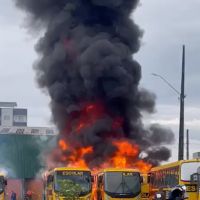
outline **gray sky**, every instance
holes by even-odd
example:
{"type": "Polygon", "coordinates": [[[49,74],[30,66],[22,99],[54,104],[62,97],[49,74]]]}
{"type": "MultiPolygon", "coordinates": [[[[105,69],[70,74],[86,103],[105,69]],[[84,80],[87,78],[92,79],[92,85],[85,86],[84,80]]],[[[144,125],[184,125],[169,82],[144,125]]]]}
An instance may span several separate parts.
{"type": "MultiPolygon", "coordinates": [[[[186,128],[190,129],[191,135],[191,152],[199,151],[200,129],[200,111],[199,96],[200,88],[199,90],[200,78],[199,80],[200,70],[199,66],[200,60],[200,12],[200,0],[143,0],[140,7],[139,7],[134,15],[135,20],[145,32],[142,42],[143,42],[141,49],[136,57],[142,65],[143,73],[143,78],[140,84],[143,86],[154,92],[157,96],[157,112],[153,117],[151,116],[148,120],[152,122],[157,122],[172,128],[177,136],[179,125],[179,102],[176,93],[161,80],[151,75],[151,73],[157,73],[163,76],[176,88],[180,91],[180,83],[182,44],[186,44],[186,95],[185,120],[186,128]]],[[[176,157],[177,150],[173,150],[173,158],[176,157]]],[[[177,149],[177,142],[175,142],[174,149],[177,149]]]]}
{"type": "MultiPolygon", "coordinates": [[[[157,122],[172,128],[177,135],[178,130],[179,118],[179,105],[178,96],[163,82],[159,79],[151,75],[151,73],[157,73],[163,76],[179,90],[180,86],[181,58],[182,43],[186,45],[186,70],[187,74],[186,81],[186,109],[185,114],[186,122],[186,128],[190,129],[191,135],[192,151],[198,151],[198,145],[200,145],[200,120],[199,87],[200,81],[199,77],[200,71],[199,65],[200,61],[200,0],[141,0],[141,4],[133,15],[134,20],[144,31],[144,35],[141,48],[139,52],[135,57],[141,63],[143,75],[141,86],[153,91],[157,96],[157,112],[152,116],[145,116],[145,121],[150,122],[157,122]]],[[[35,36],[30,36],[26,29],[23,27],[24,23],[24,15],[14,7],[11,0],[3,0],[0,9],[0,65],[0,101],[17,101],[19,106],[28,108],[29,119],[29,126],[46,126],[51,125],[50,120],[50,112],[48,106],[49,99],[37,87],[34,77],[34,73],[32,65],[37,56],[33,49],[37,39],[35,36]]],[[[174,146],[173,157],[176,157],[177,151],[175,150],[177,146],[177,141],[174,146]]]]}

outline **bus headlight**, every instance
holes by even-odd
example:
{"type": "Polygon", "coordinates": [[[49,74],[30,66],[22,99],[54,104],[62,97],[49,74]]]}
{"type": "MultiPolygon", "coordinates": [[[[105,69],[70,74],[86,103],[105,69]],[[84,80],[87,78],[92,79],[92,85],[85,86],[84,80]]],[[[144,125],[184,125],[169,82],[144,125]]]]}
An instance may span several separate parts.
{"type": "Polygon", "coordinates": [[[187,189],[185,185],[183,185],[182,188],[185,192],[186,190],[187,189]]]}

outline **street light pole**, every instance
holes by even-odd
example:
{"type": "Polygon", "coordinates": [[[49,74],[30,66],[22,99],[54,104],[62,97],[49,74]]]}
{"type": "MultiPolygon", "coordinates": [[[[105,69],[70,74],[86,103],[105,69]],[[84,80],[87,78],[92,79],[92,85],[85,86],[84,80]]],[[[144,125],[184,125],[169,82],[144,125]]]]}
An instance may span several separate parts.
{"type": "Polygon", "coordinates": [[[172,84],[168,82],[165,78],[158,74],[154,73],[152,73],[152,75],[160,78],[161,79],[172,89],[179,95],[180,103],[180,115],[179,132],[179,143],[178,156],[178,160],[183,160],[184,158],[184,108],[185,90],[185,45],[183,45],[182,62],[182,69],[181,86],[181,92],[174,88],[172,84]]]}
{"type": "Polygon", "coordinates": [[[178,156],[178,160],[183,160],[184,158],[184,107],[185,91],[185,47],[183,44],[182,64],[182,69],[181,86],[180,103],[180,115],[179,132],[179,145],[178,156]]]}

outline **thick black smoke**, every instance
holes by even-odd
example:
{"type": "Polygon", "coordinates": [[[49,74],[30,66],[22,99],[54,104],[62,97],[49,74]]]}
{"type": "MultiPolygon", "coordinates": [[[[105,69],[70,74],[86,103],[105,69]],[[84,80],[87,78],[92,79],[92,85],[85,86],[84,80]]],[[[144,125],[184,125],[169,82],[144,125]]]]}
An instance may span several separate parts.
{"type": "Polygon", "coordinates": [[[94,154],[90,155],[86,155],[85,159],[90,163],[90,166],[97,166],[108,157],[113,154],[116,149],[111,143],[114,138],[125,138],[139,145],[142,151],[148,155],[145,159],[155,163],[166,160],[170,157],[170,150],[161,146],[170,143],[173,139],[173,134],[170,130],[164,129],[160,126],[154,125],[148,129],[145,129],[141,120],[141,111],[146,111],[150,113],[154,112],[155,95],[143,89],[138,88],[139,82],[141,78],[141,68],[138,62],[133,59],[133,55],[139,50],[142,33],[138,26],[129,17],[138,4],[138,0],[39,0],[15,0],[17,5],[29,14],[30,29],[45,29],[45,33],[36,46],[36,49],[40,57],[35,67],[37,73],[37,77],[40,87],[47,89],[51,99],[51,105],[54,121],[62,133],[62,137],[71,142],[74,148],[90,146],[94,146],[94,154]],[[87,103],[96,103],[100,103],[106,111],[95,123],[83,130],[81,134],[74,134],[66,132],[68,122],[72,120],[75,123],[80,120],[80,113],[87,103]],[[113,134],[113,124],[118,117],[123,119],[122,127],[119,127],[115,134],[113,134]]]}

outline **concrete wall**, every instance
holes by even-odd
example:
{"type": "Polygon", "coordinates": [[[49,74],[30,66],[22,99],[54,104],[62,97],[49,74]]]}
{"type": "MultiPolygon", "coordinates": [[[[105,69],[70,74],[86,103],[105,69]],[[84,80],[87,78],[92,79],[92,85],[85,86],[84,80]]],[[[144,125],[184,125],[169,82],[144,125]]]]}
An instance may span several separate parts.
{"type": "Polygon", "coordinates": [[[41,179],[32,179],[34,180],[29,179],[24,181],[25,180],[15,179],[8,179],[7,181],[8,183],[6,189],[6,196],[7,200],[10,200],[11,194],[13,190],[17,195],[17,200],[22,200],[25,192],[29,190],[33,193],[33,200],[42,200],[43,198],[43,183],[41,179]],[[23,186],[24,184],[25,191],[23,190],[23,186]]]}

